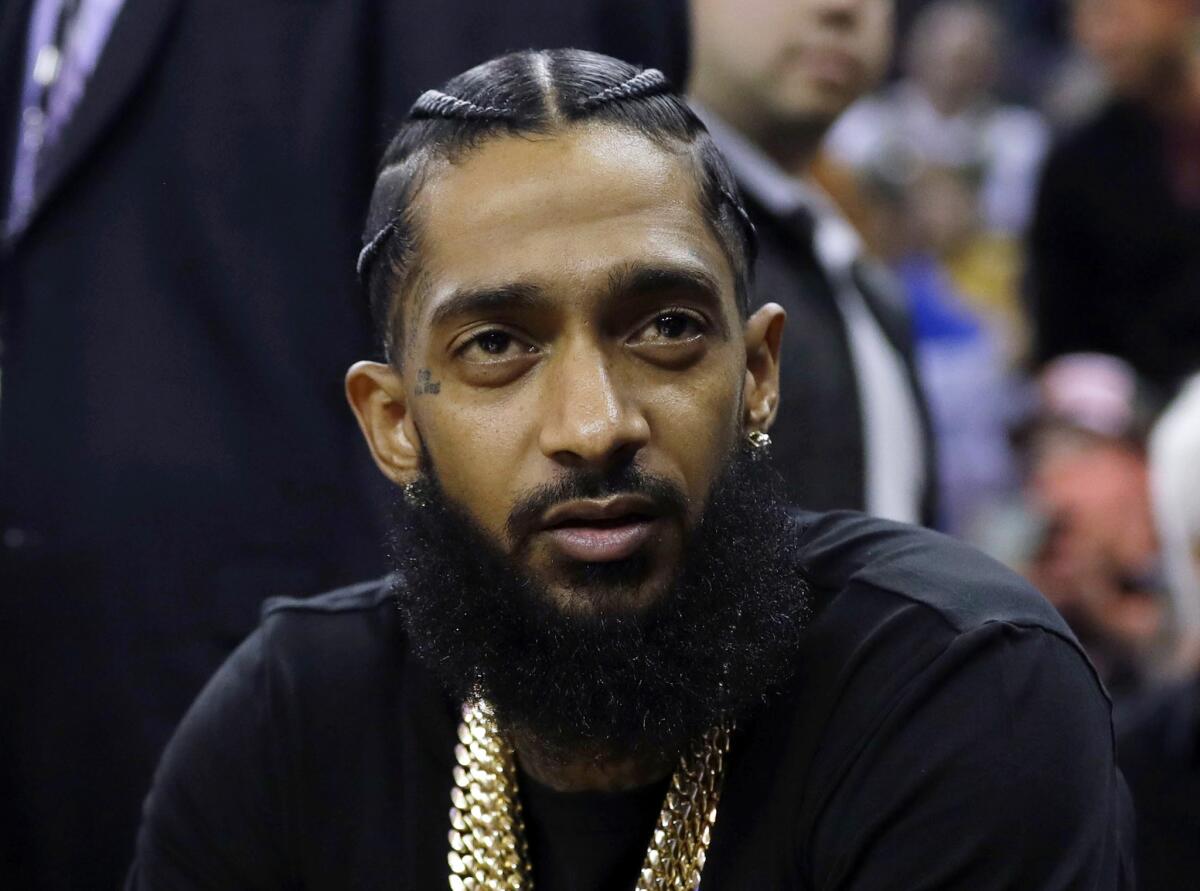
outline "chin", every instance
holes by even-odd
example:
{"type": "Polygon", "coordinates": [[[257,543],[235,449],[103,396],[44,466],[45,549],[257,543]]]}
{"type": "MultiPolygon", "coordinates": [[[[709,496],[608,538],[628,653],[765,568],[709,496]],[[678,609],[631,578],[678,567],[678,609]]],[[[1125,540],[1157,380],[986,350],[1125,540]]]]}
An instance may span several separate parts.
{"type": "Polygon", "coordinates": [[[646,557],[641,555],[626,560],[600,563],[574,563],[545,586],[559,609],[568,614],[584,617],[606,618],[635,617],[644,614],[666,598],[672,574],[663,572],[646,557]]]}

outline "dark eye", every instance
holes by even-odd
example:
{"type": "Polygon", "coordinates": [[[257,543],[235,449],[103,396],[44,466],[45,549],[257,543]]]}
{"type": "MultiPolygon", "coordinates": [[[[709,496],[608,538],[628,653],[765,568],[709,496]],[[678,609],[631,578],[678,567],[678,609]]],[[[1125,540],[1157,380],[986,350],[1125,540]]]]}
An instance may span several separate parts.
{"type": "Polygon", "coordinates": [[[503,329],[494,328],[480,331],[459,347],[457,352],[460,359],[473,364],[488,364],[501,363],[537,352],[536,348],[532,346],[518,336],[503,329]]]}
{"type": "Polygon", "coordinates": [[[698,338],[705,334],[708,328],[704,319],[692,312],[681,310],[668,310],[659,313],[642,328],[633,339],[632,343],[651,345],[672,345],[689,342],[698,338]]]}
{"type": "Polygon", "coordinates": [[[667,313],[658,317],[654,323],[658,333],[661,337],[669,339],[676,339],[684,336],[688,331],[690,326],[694,325],[694,320],[685,315],[676,313],[667,313]]]}
{"type": "Polygon", "coordinates": [[[512,336],[502,331],[489,331],[478,336],[474,341],[483,352],[493,355],[502,355],[508,350],[513,340],[512,336]]]}

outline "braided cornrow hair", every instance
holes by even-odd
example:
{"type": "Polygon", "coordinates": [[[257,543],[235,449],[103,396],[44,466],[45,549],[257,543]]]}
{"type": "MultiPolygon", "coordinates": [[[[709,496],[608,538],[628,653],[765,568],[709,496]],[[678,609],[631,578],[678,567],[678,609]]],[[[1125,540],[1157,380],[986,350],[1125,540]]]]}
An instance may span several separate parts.
{"type": "Polygon", "coordinates": [[[357,267],[383,351],[391,359],[402,328],[402,314],[397,311],[420,258],[418,224],[412,209],[432,160],[453,160],[499,134],[546,135],[585,122],[629,129],[692,163],[704,215],[734,270],[738,311],[748,315],[750,282],[756,237],[731,172],[703,125],[658,69],[641,69],[610,57],[579,50],[520,51],[494,59],[451,79],[442,88],[422,92],[383,157],[372,198],[357,267]]]}
{"type": "Polygon", "coordinates": [[[725,186],[720,186],[718,192],[732,208],[737,215],[744,230],[748,235],[747,250],[752,261],[757,257],[757,230],[747,210],[739,197],[725,186]]]}
{"type": "Polygon", "coordinates": [[[409,117],[414,120],[436,118],[469,120],[503,121],[512,119],[513,115],[511,109],[492,105],[482,106],[466,99],[450,95],[439,90],[431,89],[422,93],[410,110],[409,117]]]}
{"type": "Polygon", "coordinates": [[[608,103],[638,99],[669,91],[669,81],[659,69],[649,68],[636,74],[619,84],[605,89],[584,98],[577,106],[582,110],[592,110],[608,103]]]}

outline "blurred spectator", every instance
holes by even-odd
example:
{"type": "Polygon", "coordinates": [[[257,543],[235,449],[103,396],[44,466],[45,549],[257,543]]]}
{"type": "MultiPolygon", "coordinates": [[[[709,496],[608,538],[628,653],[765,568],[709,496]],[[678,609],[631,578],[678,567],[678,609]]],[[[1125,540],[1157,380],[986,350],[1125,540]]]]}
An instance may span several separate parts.
{"type": "Polygon", "coordinates": [[[340,392],[347,364],[370,353],[365,309],[355,297],[353,270],[359,232],[382,138],[423,89],[500,51],[532,44],[584,46],[660,67],[681,81],[686,39],[683,0],[500,4],[469,0],[244,3],[233,0],[11,0],[0,5],[0,179],[3,394],[0,403],[0,651],[3,655],[0,746],[0,888],[116,888],[131,853],[138,808],[163,743],[205,680],[256,622],[259,602],[268,595],[312,593],[383,570],[372,486],[376,478],[340,392]]]}
{"type": "Polygon", "coordinates": [[[1152,432],[1150,451],[1152,486],[1172,604],[1173,621],[1186,659],[1185,680],[1151,695],[1131,710],[1119,728],[1119,763],[1130,786],[1137,810],[1138,886],[1146,891],[1191,891],[1200,881],[1200,653],[1195,645],[1200,622],[1200,377],[1192,379],[1152,432]]]}
{"type": "Polygon", "coordinates": [[[1030,577],[1068,621],[1090,655],[1114,698],[1124,700],[1141,689],[1162,622],[1161,583],[1158,570],[1158,545],[1151,508],[1145,441],[1153,414],[1153,401],[1128,364],[1112,356],[1078,354],[1060,358],[1046,367],[1038,382],[1038,405],[1019,435],[1027,459],[1027,493],[1041,532],[1027,568],[1030,577]]]}
{"type": "Polygon", "coordinates": [[[1047,142],[1046,128],[1035,111],[1000,103],[996,89],[1005,45],[1003,22],[990,6],[978,0],[935,0],[916,14],[904,53],[903,78],[879,94],[859,101],[836,123],[825,146],[833,157],[857,171],[872,208],[871,242],[885,252],[898,274],[914,318],[918,366],[933,418],[941,489],[939,527],[975,539],[977,522],[1015,485],[1015,468],[1006,434],[1012,407],[1013,371],[1024,358],[1028,336],[1018,283],[1022,263],[1019,236],[1027,221],[1036,176],[1047,142]]]}
{"type": "Polygon", "coordinates": [[[939,265],[961,300],[991,332],[1002,350],[1007,366],[1017,366],[1026,353],[1028,332],[1019,297],[1019,280],[1021,269],[1020,245],[1017,240],[986,228],[978,201],[977,178],[971,169],[929,166],[920,175],[906,194],[907,221],[910,232],[909,255],[925,255],[939,265]]]}
{"type": "Polygon", "coordinates": [[[980,519],[1016,485],[1016,471],[1007,436],[1015,404],[1016,383],[1010,370],[1022,344],[1021,320],[1014,313],[1016,262],[1011,239],[991,237],[980,229],[974,185],[957,169],[928,168],[905,196],[905,222],[909,230],[909,245],[895,265],[911,307],[920,377],[930,405],[938,447],[941,529],[974,540],[980,519]]]}
{"type": "Polygon", "coordinates": [[[825,134],[839,114],[883,75],[891,47],[893,0],[749,0],[698,0],[693,5],[694,60],[691,95],[738,178],[761,239],[756,288],[757,301],[776,300],[789,312],[784,334],[780,414],[772,431],[774,457],[795,502],[813,509],[856,508],[896,519],[928,522],[933,518],[933,448],[913,363],[910,327],[903,305],[880,268],[866,261],[859,236],[811,180],[811,167],[825,134]]]}
{"type": "Polygon", "coordinates": [[[1074,0],[1074,24],[1080,43],[1100,61],[1110,81],[1112,96],[1100,112],[1056,146],[1043,172],[1031,236],[1031,296],[1035,317],[1035,356],[1040,362],[1073,351],[1100,351],[1120,356],[1166,391],[1200,365],[1200,75],[1197,65],[1196,29],[1200,18],[1195,0],[1074,0]]]}
{"type": "Polygon", "coordinates": [[[995,94],[1005,44],[1003,22],[990,6],[978,0],[938,0],[924,8],[915,21],[904,56],[904,78],[879,95],[862,100],[848,111],[833,129],[828,142],[830,152],[850,166],[905,187],[912,186],[927,166],[978,172],[979,203],[984,229],[1012,233],[1023,231],[1029,216],[1036,176],[1046,148],[1047,132],[1039,116],[1029,109],[1001,104],[995,94]]]}

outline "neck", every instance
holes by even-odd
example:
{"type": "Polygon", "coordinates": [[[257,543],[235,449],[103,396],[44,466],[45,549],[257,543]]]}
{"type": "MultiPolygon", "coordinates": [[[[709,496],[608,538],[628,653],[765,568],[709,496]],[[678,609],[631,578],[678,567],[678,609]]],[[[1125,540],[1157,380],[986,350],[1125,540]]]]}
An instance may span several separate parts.
{"type": "Polygon", "coordinates": [[[609,755],[594,753],[564,754],[548,749],[535,736],[523,731],[510,732],[519,765],[539,783],[561,792],[600,791],[615,792],[646,786],[663,779],[674,769],[677,758],[676,754],[654,753],[641,753],[618,755],[609,755]]]}
{"type": "Polygon", "coordinates": [[[831,121],[816,118],[781,121],[764,114],[758,114],[741,95],[727,96],[712,85],[696,79],[689,95],[720,118],[723,122],[756,146],[782,169],[794,177],[801,178],[808,176],[831,121]]]}

